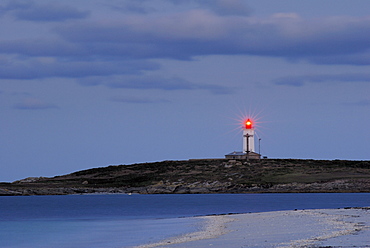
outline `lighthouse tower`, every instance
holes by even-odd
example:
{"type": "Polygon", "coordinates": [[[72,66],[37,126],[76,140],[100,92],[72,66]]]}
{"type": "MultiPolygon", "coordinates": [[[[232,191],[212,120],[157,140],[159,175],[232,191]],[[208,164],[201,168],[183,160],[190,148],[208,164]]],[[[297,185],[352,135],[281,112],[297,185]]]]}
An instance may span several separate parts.
{"type": "MultiPolygon", "coordinates": [[[[251,119],[247,119],[243,124],[242,128],[243,132],[243,151],[235,151],[231,153],[225,155],[226,160],[227,159],[247,159],[245,160],[254,159],[259,159],[261,158],[260,154],[255,152],[255,143],[254,145],[255,135],[254,124],[252,120],[251,119]]],[[[260,138],[259,141],[261,140],[260,138]]]]}
{"type": "Polygon", "coordinates": [[[254,130],[252,120],[248,119],[247,119],[244,124],[243,127],[243,153],[250,154],[248,153],[255,152],[254,139],[254,130]]]}

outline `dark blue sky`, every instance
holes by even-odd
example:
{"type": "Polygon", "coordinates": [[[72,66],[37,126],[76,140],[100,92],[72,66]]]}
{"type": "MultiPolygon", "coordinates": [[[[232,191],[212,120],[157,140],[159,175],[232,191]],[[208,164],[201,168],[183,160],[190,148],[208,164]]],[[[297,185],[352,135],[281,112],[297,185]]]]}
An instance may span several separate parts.
{"type": "Polygon", "coordinates": [[[61,1],[53,0],[21,1],[13,0],[0,2],[0,108],[1,112],[0,133],[0,181],[11,181],[31,176],[53,176],[88,168],[117,164],[178,159],[223,157],[227,153],[243,149],[240,122],[245,116],[251,116],[258,122],[256,131],[261,141],[261,154],[276,158],[348,159],[369,159],[370,137],[370,69],[370,1],[328,0],[324,1],[268,0],[249,1],[237,0],[99,0],[61,1]]]}

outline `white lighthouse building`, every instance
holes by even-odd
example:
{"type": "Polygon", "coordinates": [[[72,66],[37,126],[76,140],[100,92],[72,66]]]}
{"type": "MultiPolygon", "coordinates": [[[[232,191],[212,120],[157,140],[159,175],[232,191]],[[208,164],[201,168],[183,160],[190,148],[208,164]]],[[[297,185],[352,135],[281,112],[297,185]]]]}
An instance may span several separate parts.
{"type": "Polygon", "coordinates": [[[254,130],[252,122],[249,118],[248,120],[246,120],[243,126],[243,153],[245,153],[247,154],[251,152],[255,152],[254,143],[254,130]]]}
{"type": "Polygon", "coordinates": [[[243,124],[243,150],[240,152],[235,151],[224,156],[228,159],[260,159],[260,154],[255,152],[255,132],[253,124],[253,122],[251,119],[247,119],[243,124]]]}

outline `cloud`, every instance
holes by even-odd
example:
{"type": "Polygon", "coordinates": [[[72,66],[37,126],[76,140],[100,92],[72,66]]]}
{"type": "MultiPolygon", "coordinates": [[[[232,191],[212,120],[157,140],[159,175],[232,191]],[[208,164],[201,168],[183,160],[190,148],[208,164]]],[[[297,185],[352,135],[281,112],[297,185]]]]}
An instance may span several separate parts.
{"type": "Polygon", "coordinates": [[[306,20],[293,13],[282,13],[263,19],[245,16],[222,16],[206,10],[196,9],[185,12],[168,14],[162,16],[138,15],[131,15],[118,21],[94,22],[60,25],[55,31],[64,39],[69,42],[93,47],[96,54],[107,53],[110,46],[117,56],[141,58],[156,58],[191,59],[195,56],[222,54],[254,55],[276,57],[282,57],[288,59],[303,59],[315,63],[351,63],[347,58],[351,54],[353,61],[360,55],[363,62],[369,62],[370,38],[367,34],[370,29],[370,18],[364,17],[343,17],[306,20]]]}
{"type": "Polygon", "coordinates": [[[151,9],[153,12],[153,8],[148,8],[145,4],[148,0],[136,0],[134,1],[126,1],[114,2],[108,1],[105,3],[103,3],[111,9],[111,10],[116,11],[124,12],[129,13],[136,13],[145,14],[151,11],[149,10],[151,9]]]}
{"type": "Polygon", "coordinates": [[[245,4],[245,1],[241,0],[204,0],[200,1],[194,0],[183,0],[181,1],[177,0],[173,0],[173,2],[192,3],[196,3],[199,7],[207,9],[212,11],[220,15],[249,15],[251,12],[250,8],[245,4]]]}
{"type": "Polygon", "coordinates": [[[245,1],[241,0],[172,0],[170,1],[174,4],[180,5],[179,4],[185,5],[194,4],[200,8],[207,9],[221,15],[249,15],[251,12],[250,8],[246,5],[245,1]]]}
{"type": "MultiPolygon", "coordinates": [[[[10,54],[19,55],[23,57],[22,59],[25,59],[25,57],[46,57],[63,58],[67,58],[71,59],[75,57],[83,58],[90,54],[85,50],[88,48],[84,48],[77,44],[70,43],[59,39],[38,39],[28,39],[26,40],[22,39],[4,40],[0,40],[0,53],[5,54],[10,54]]],[[[13,61],[16,58],[12,58],[13,61]]]]}
{"type": "MultiPolygon", "coordinates": [[[[192,60],[198,56],[217,55],[252,55],[284,58],[291,61],[303,60],[318,64],[337,64],[370,65],[370,17],[325,17],[314,19],[305,19],[294,13],[278,13],[270,17],[258,18],[247,15],[243,1],[210,0],[200,1],[191,0],[191,4],[196,5],[193,9],[169,10],[162,13],[144,12],[127,13],[118,17],[107,17],[102,20],[94,17],[76,20],[77,14],[74,18],[70,7],[47,3],[12,1],[1,8],[22,19],[21,11],[31,11],[35,14],[39,9],[52,11],[61,10],[61,17],[55,16],[55,20],[69,17],[69,22],[47,22],[48,32],[36,38],[9,38],[5,36],[0,38],[0,79],[30,79],[59,77],[78,78],[87,78],[82,83],[93,85],[93,77],[107,77],[104,84],[110,87],[174,90],[206,90],[216,94],[229,94],[233,89],[211,84],[196,84],[182,81],[177,78],[135,78],[106,82],[115,76],[140,75],[146,72],[161,69],[155,59],[192,60]],[[229,14],[214,10],[222,6],[229,14]],[[245,14],[231,14],[238,9],[242,9],[245,14]]],[[[330,80],[313,76],[305,78],[279,78],[275,83],[279,84],[302,85],[307,81],[330,80]]],[[[18,22],[14,22],[15,30],[22,30],[23,25],[37,25],[33,22],[23,22],[20,27],[18,22]]],[[[171,2],[186,5],[185,0],[171,2]]],[[[40,19],[47,20],[41,10],[40,19]]],[[[144,5],[152,2],[145,0],[140,0],[144,5]]],[[[152,9],[145,5],[147,11],[152,9]]]]}
{"type": "Polygon", "coordinates": [[[56,105],[42,101],[42,100],[35,98],[24,98],[22,102],[15,104],[14,107],[15,109],[26,110],[41,110],[45,109],[58,108],[56,105]]]}
{"type": "Polygon", "coordinates": [[[37,4],[32,1],[10,1],[8,4],[1,7],[2,12],[9,12],[13,15],[20,20],[32,21],[41,22],[55,22],[64,21],[70,19],[77,19],[86,18],[90,13],[86,11],[81,11],[69,6],[60,4],[55,2],[51,3],[43,4],[37,4]]]}
{"type": "Polygon", "coordinates": [[[55,77],[78,78],[92,76],[103,76],[121,74],[136,74],[146,70],[158,69],[158,64],[146,61],[102,61],[104,60],[96,61],[59,61],[52,58],[33,58],[28,60],[18,61],[14,61],[10,63],[0,63],[0,78],[5,79],[24,79],[28,80],[31,79],[55,77]]]}
{"type": "Polygon", "coordinates": [[[180,10],[180,11],[192,9],[205,9],[219,15],[234,15],[236,16],[241,15],[241,16],[250,14],[251,10],[248,6],[244,0],[166,0],[162,1],[144,0],[136,0],[134,1],[122,1],[110,3],[110,2],[104,3],[108,6],[113,10],[118,11],[129,13],[133,13],[146,14],[155,12],[156,13],[160,13],[167,12],[171,9],[175,11],[180,10]]]}
{"type": "Polygon", "coordinates": [[[306,59],[309,61],[316,64],[331,64],[344,65],[348,64],[352,65],[361,66],[370,65],[370,51],[366,50],[357,53],[343,54],[339,55],[325,56],[316,56],[306,59]]]}
{"type": "Polygon", "coordinates": [[[360,106],[365,107],[370,106],[370,101],[369,99],[366,99],[362,100],[351,102],[344,103],[344,105],[360,106]]]}
{"type": "Polygon", "coordinates": [[[168,103],[169,101],[164,99],[154,98],[141,97],[129,96],[115,96],[110,98],[110,100],[114,102],[125,103],[142,104],[146,104],[163,103],[168,103]]]}
{"type": "Polygon", "coordinates": [[[208,6],[217,13],[223,15],[248,15],[252,12],[251,11],[247,5],[246,6],[245,1],[241,0],[215,0],[201,1],[202,0],[198,1],[204,4],[208,4],[208,6]]]}
{"type": "Polygon", "coordinates": [[[202,55],[200,48],[204,50],[206,43],[210,46],[212,41],[221,38],[229,32],[223,29],[223,20],[203,10],[194,10],[184,13],[179,13],[162,17],[134,16],[129,16],[121,21],[105,22],[83,22],[78,24],[66,25],[60,25],[56,28],[56,32],[67,41],[78,44],[94,46],[94,52],[101,53],[102,49],[107,50],[108,44],[117,56],[125,56],[129,57],[133,56],[143,58],[164,58],[169,57],[174,58],[183,57],[181,50],[185,48],[185,56],[189,58],[194,55],[202,55]],[[193,54],[189,53],[192,50],[197,52],[193,54]]]}
{"type": "Polygon", "coordinates": [[[296,87],[305,85],[307,83],[323,83],[352,82],[370,82],[370,74],[368,73],[342,73],[340,74],[320,74],[308,75],[292,76],[282,77],[275,80],[274,79],[274,84],[279,85],[281,85],[296,86],[296,87]]]}
{"type": "Polygon", "coordinates": [[[133,76],[101,77],[93,77],[80,79],[79,83],[83,85],[88,86],[104,85],[111,88],[138,89],[165,90],[165,91],[188,90],[205,90],[210,92],[213,94],[231,94],[235,91],[231,87],[209,84],[199,84],[193,83],[183,79],[176,77],[167,78],[165,77],[140,75],[142,76],[133,76]]]}
{"type": "Polygon", "coordinates": [[[59,39],[49,40],[1,40],[0,52],[18,54],[30,56],[66,56],[82,60],[93,57],[103,58],[146,59],[159,58],[182,59],[191,59],[196,56],[232,54],[278,57],[289,59],[302,59],[315,63],[339,64],[343,63],[370,64],[370,37],[367,35],[370,29],[370,18],[364,17],[349,17],[313,19],[304,19],[293,13],[280,13],[268,18],[263,19],[246,16],[222,16],[203,9],[194,9],[189,11],[159,15],[125,15],[120,20],[115,19],[102,21],[87,21],[58,24],[52,29],[59,35],[59,39]]]}

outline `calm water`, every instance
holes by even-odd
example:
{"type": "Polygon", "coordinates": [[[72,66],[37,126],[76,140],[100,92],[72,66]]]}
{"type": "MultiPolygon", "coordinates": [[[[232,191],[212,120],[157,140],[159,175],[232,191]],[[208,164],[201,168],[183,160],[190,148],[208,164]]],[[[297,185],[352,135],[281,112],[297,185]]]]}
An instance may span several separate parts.
{"type": "Polygon", "coordinates": [[[0,197],[0,247],[19,248],[27,247],[84,248],[105,247],[103,248],[128,247],[149,242],[154,242],[169,237],[196,230],[200,227],[200,223],[193,219],[179,218],[184,217],[214,214],[259,212],[283,210],[355,207],[370,206],[370,193],[359,193],[353,194],[341,193],[339,194],[226,194],[192,195],[89,195],[51,196],[0,197]]]}

